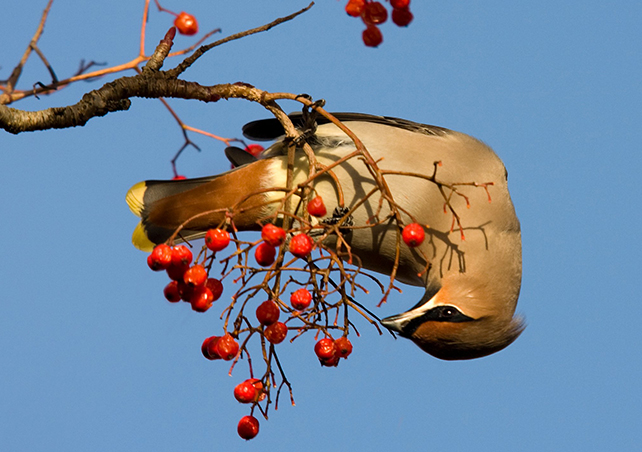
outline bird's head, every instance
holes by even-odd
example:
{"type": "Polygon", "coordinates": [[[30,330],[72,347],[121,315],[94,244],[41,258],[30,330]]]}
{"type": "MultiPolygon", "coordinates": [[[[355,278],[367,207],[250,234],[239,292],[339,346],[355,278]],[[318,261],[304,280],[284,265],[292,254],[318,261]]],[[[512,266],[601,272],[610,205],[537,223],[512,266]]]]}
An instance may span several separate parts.
{"type": "Polygon", "coordinates": [[[403,337],[410,339],[423,350],[433,356],[445,360],[460,360],[478,358],[492,354],[510,345],[524,330],[525,324],[522,318],[514,315],[516,295],[513,302],[507,302],[501,297],[495,298],[486,298],[477,293],[473,296],[471,292],[453,291],[444,286],[431,297],[425,296],[420,303],[408,311],[382,320],[382,324],[389,329],[397,332],[403,337]]]}

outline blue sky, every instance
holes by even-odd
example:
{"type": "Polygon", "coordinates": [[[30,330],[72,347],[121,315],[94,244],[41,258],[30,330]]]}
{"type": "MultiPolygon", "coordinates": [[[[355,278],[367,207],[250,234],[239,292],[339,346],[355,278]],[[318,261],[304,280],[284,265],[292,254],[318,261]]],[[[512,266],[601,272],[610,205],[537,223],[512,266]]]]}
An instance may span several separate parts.
{"type": "MultiPolygon", "coordinates": [[[[200,316],[162,300],[163,277],[147,270],[144,254],[131,247],[130,236],[136,222],[123,200],[127,189],[139,180],[171,177],[170,160],[183,141],[176,125],[157,100],[134,99],[130,110],[91,120],[85,128],[14,135],[0,132],[0,232],[4,240],[0,263],[0,449],[8,451],[129,450],[399,450],[474,451],[641,450],[640,417],[642,366],[640,349],[640,194],[642,99],[640,41],[641,3],[632,1],[488,2],[412,2],[415,21],[406,30],[384,25],[384,44],[376,50],[363,47],[360,22],[343,14],[344,1],[321,1],[303,17],[268,32],[215,49],[185,73],[184,78],[210,84],[242,81],[270,91],[289,91],[326,99],[329,111],[355,111],[395,116],[458,130],[482,139],[494,148],[508,167],[511,193],[523,229],[524,276],[518,311],[527,317],[528,328],[512,346],[493,356],[469,362],[442,362],[425,354],[407,340],[395,340],[361,324],[353,355],[336,369],[320,368],[312,353],[313,337],[282,347],[281,358],[294,385],[296,408],[285,403],[264,422],[258,437],[247,444],[236,436],[236,423],[248,410],[233,399],[232,388],[245,377],[244,370],[228,377],[227,366],[203,360],[199,349],[202,339],[221,328],[215,311],[200,316]]],[[[40,45],[61,78],[75,71],[81,58],[118,64],[136,56],[142,1],[55,2],[40,45]]],[[[164,1],[167,8],[195,13],[203,30],[221,26],[225,35],[262,24],[308,5],[301,0],[216,2],[196,0],[164,1]]],[[[173,100],[172,104],[186,123],[226,137],[238,136],[244,122],[268,116],[260,107],[238,99],[210,104],[173,100]]],[[[31,38],[45,1],[31,1],[12,5],[10,21],[4,20],[0,78],[6,78],[31,38]]],[[[203,152],[188,151],[178,164],[181,172],[193,178],[227,170],[221,143],[193,135],[203,152]]],[[[52,96],[16,103],[15,107],[32,110],[71,104],[106,80],[74,85],[52,96]]],[[[416,289],[409,288],[376,311],[381,317],[406,310],[421,296],[416,289]]],[[[151,50],[171,22],[170,16],[151,13],[147,48],[151,50]]],[[[21,88],[48,77],[35,58],[25,68],[21,88]]],[[[178,37],[177,47],[189,44],[190,38],[178,37]]],[[[361,301],[374,307],[376,297],[361,301]]]]}

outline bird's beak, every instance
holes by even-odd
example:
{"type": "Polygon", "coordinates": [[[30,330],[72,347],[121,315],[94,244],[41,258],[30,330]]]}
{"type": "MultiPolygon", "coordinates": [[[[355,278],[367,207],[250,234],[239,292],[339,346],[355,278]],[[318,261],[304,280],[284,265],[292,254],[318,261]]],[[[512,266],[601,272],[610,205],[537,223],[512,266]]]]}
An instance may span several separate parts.
{"type": "Polygon", "coordinates": [[[405,313],[400,314],[388,317],[381,320],[381,324],[388,329],[394,331],[398,333],[402,332],[404,326],[408,323],[408,319],[404,319],[405,313]]]}
{"type": "Polygon", "coordinates": [[[393,316],[387,317],[381,320],[381,324],[388,329],[397,332],[403,336],[404,330],[408,323],[414,319],[419,317],[434,307],[437,295],[431,297],[427,296],[428,292],[427,292],[419,303],[411,309],[407,311],[393,316]]]}

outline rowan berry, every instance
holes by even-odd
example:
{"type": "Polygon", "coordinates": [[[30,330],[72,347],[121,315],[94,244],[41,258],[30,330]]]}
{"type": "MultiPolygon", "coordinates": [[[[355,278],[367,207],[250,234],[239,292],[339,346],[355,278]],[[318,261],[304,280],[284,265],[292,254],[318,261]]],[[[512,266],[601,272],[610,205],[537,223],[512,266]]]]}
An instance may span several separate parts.
{"type": "Polygon", "coordinates": [[[423,242],[425,237],[425,233],[423,227],[416,223],[411,223],[404,227],[402,234],[402,238],[406,245],[410,247],[414,247],[418,246],[423,242]]]}
{"type": "Polygon", "coordinates": [[[261,232],[262,239],[269,244],[275,247],[280,245],[284,243],[286,236],[285,231],[281,228],[270,223],[264,225],[261,232]]]}
{"type": "Polygon", "coordinates": [[[222,294],[223,290],[223,286],[221,281],[215,278],[208,278],[206,282],[206,287],[211,291],[213,296],[213,300],[211,301],[215,301],[219,299],[222,294]]]}
{"type": "Polygon", "coordinates": [[[187,302],[191,302],[192,296],[194,292],[195,287],[187,284],[182,280],[178,280],[180,281],[176,281],[180,296],[183,301],[187,302]]]}
{"type": "Polygon", "coordinates": [[[322,217],[327,214],[327,210],[324,204],[323,200],[321,196],[316,196],[308,202],[307,209],[309,214],[315,217],[322,217]]]}
{"type": "Polygon", "coordinates": [[[237,385],[234,389],[234,398],[241,403],[249,403],[254,402],[258,395],[257,391],[251,380],[247,380],[237,385]]]}
{"type": "Polygon", "coordinates": [[[167,269],[167,274],[170,279],[178,281],[183,281],[183,277],[186,271],[190,268],[189,265],[170,265],[167,269]]]}
{"type": "Polygon", "coordinates": [[[393,9],[392,14],[392,19],[393,23],[400,27],[404,27],[409,25],[412,21],[414,17],[410,11],[407,7],[405,8],[397,8],[393,9]]]}
{"type": "Polygon", "coordinates": [[[390,5],[391,3],[392,8],[397,9],[406,8],[410,5],[410,0],[390,0],[390,5]]]}
{"type": "Polygon", "coordinates": [[[192,260],[192,252],[187,247],[183,245],[179,245],[172,248],[172,265],[187,265],[191,264],[192,260]]]}
{"type": "Polygon", "coordinates": [[[341,358],[346,358],[352,353],[353,347],[351,343],[347,337],[343,336],[335,340],[336,355],[341,358]]]}
{"type": "Polygon", "coordinates": [[[353,17],[359,17],[363,12],[366,4],[365,0],[349,0],[345,8],[347,14],[353,17]]]}
{"type": "Polygon", "coordinates": [[[194,16],[185,12],[181,12],[175,19],[174,24],[180,33],[186,35],[195,35],[198,31],[198,23],[194,16]]]}
{"type": "Polygon", "coordinates": [[[177,302],[181,300],[181,296],[179,291],[178,282],[176,281],[171,281],[164,289],[164,295],[167,300],[171,302],[177,302]]]}
{"type": "Polygon", "coordinates": [[[369,47],[376,47],[380,45],[383,41],[383,36],[381,32],[377,26],[373,25],[368,25],[368,27],[363,31],[362,35],[362,39],[365,45],[369,47]]]}
{"type": "Polygon", "coordinates": [[[317,356],[320,360],[328,360],[334,357],[336,350],[335,344],[333,338],[323,338],[316,343],[314,349],[317,356]]]}
{"type": "Polygon", "coordinates": [[[287,325],[278,321],[267,326],[264,331],[264,336],[270,343],[274,344],[278,344],[282,342],[286,338],[288,330],[287,325]]]}
{"type": "Polygon", "coordinates": [[[200,286],[204,285],[207,279],[207,272],[205,268],[200,264],[196,264],[188,269],[183,275],[183,279],[185,283],[193,287],[200,286]]]}
{"type": "Polygon", "coordinates": [[[255,258],[258,264],[262,266],[269,266],[275,261],[276,251],[275,247],[266,242],[262,242],[256,247],[255,252],[255,258]]]}
{"type": "Polygon", "coordinates": [[[190,303],[193,310],[197,312],[206,312],[212,305],[213,299],[213,295],[211,291],[205,286],[199,286],[194,288],[193,292],[190,298],[190,303]]]}
{"type": "Polygon", "coordinates": [[[216,347],[217,343],[220,338],[219,336],[213,336],[205,339],[202,345],[201,350],[203,355],[206,359],[211,360],[221,359],[221,357],[216,351],[216,347]]]}
{"type": "Polygon", "coordinates": [[[264,400],[266,396],[266,395],[263,389],[263,385],[261,380],[254,378],[252,378],[248,380],[251,384],[253,384],[257,392],[257,395],[255,401],[259,402],[264,400]]]}
{"type": "Polygon", "coordinates": [[[256,312],[256,316],[258,321],[263,325],[270,325],[278,321],[280,314],[280,310],[277,304],[271,300],[267,300],[257,307],[256,312]]]}
{"type": "Polygon", "coordinates": [[[205,238],[205,243],[208,249],[215,252],[220,251],[226,248],[230,242],[230,236],[228,232],[224,230],[218,229],[211,229],[206,232],[205,238]]]}
{"type": "Polygon", "coordinates": [[[308,290],[304,288],[300,288],[291,294],[290,301],[293,308],[297,310],[302,311],[306,309],[310,304],[312,300],[312,295],[308,290]]]}
{"type": "Polygon", "coordinates": [[[313,246],[313,241],[307,234],[301,233],[296,235],[291,239],[289,247],[290,252],[297,257],[302,258],[306,257],[311,251],[313,246]]]}
{"type": "Polygon", "coordinates": [[[172,251],[171,247],[165,244],[160,244],[155,246],[152,252],[147,259],[148,266],[154,271],[158,271],[167,269],[171,265],[172,259],[172,251]]]}
{"type": "Polygon", "coordinates": [[[366,3],[365,8],[362,15],[363,20],[368,24],[382,24],[387,20],[388,14],[386,7],[381,3],[377,1],[373,1],[366,3]]]}
{"type": "Polygon", "coordinates": [[[219,339],[216,343],[214,349],[217,355],[223,359],[227,361],[232,360],[237,354],[239,350],[239,345],[237,341],[228,333],[227,333],[219,339]]]}
{"type": "Polygon", "coordinates": [[[259,429],[259,421],[254,417],[250,415],[246,415],[240,419],[238,424],[237,431],[239,436],[244,439],[249,440],[257,436],[259,429]]]}

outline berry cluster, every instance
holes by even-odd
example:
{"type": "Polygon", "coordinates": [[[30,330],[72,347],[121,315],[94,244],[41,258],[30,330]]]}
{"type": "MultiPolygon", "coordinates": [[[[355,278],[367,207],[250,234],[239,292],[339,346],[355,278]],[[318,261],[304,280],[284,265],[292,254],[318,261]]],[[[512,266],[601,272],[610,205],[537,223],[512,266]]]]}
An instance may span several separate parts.
{"type": "MultiPolygon", "coordinates": [[[[365,45],[369,47],[378,47],[383,41],[383,36],[379,26],[388,20],[388,10],[381,2],[370,0],[349,0],[345,8],[347,14],[353,17],[361,17],[366,27],[362,34],[362,38],[365,45]]],[[[413,19],[413,15],[409,10],[410,0],[389,0],[392,10],[391,14],[392,18],[392,22],[401,27],[408,26],[413,19]]]]}
{"type": "MultiPolygon", "coordinates": [[[[172,303],[189,302],[193,311],[207,312],[223,293],[223,280],[235,270],[242,274],[232,282],[241,282],[241,287],[231,298],[232,302],[222,310],[221,318],[225,318],[222,334],[208,337],[202,342],[201,351],[205,358],[212,361],[232,361],[232,369],[241,358],[247,358],[251,377],[236,385],[233,396],[241,403],[250,405],[251,413],[239,420],[238,433],[241,438],[250,439],[258,435],[259,421],[253,415],[256,408],[267,418],[267,406],[278,399],[281,387],[285,385],[292,391],[279,361],[275,347],[290,335],[292,341],[311,329],[323,337],[314,344],[314,352],[322,366],[335,367],[352,353],[353,347],[347,336],[349,329],[355,326],[346,320],[344,327],[337,324],[340,312],[344,312],[346,298],[341,291],[327,286],[327,277],[312,271],[312,264],[328,258],[323,252],[323,245],[315,242],[309,234],[310,230],[287,230],[268,222],[261,229],[261,239],[255,242],[244,242],[239,239],[231,222],[232,237],[226,229],[210,229],[205,234],[203,247],[195,260],[189,248],[183,245],[158,244],[147,258],[148,266],[155,271],[165,271],[171,280],[164,289],[165,298],[172,303]],[[253,334],[259,337],[266,370],[261,379],[255,379],[247,343],[253,334]],[[218,262],[225,264],[220,278],[210,277],[218,253],[226,251],[230,254],[218,262]],[[307,281],[300,281],[293,276],[283,284],[285,270],[306,275],[307,281]],[[274,401],[269,390],[277,388],[274,367],[281,373],[281,383],[274,401]],[[258,274],[266,275],[264,282],[253,286],[250,282],[258,274]],[[261,291],[268,295],[257,303],[253,302],[261,291]],[[340,331],[340,336],[335,339],[331,333],[332,328],[340,331]],[[252,266],[249,261],[252,254],[258,266],[252,266]],[[319,249],[319,257],[312,256],[315,248],[319,249]],[[303,269],[297,263],[302,260],[307,264],[303,269]],[[333,296],[340,295],[339,301],[331,301],[333,296]],[[329,314],[335,310],[334,323],[329,314]],[[286,248],[292,258],[287,261],[286,248]],[[276,280],[276,287],[267,285],[276,280]],[[237,313],[236,318],[231,317],[233,311],[237,313]]],[[[400,235],[407,246],[414,247],[420,245],[424,239],[424,229],[420,224],[412,223],[403,228],[400,235]]],[[[306,214],[319,218],[328,215],[322,196],[313,196],[307,204],[306,214]]]]}

